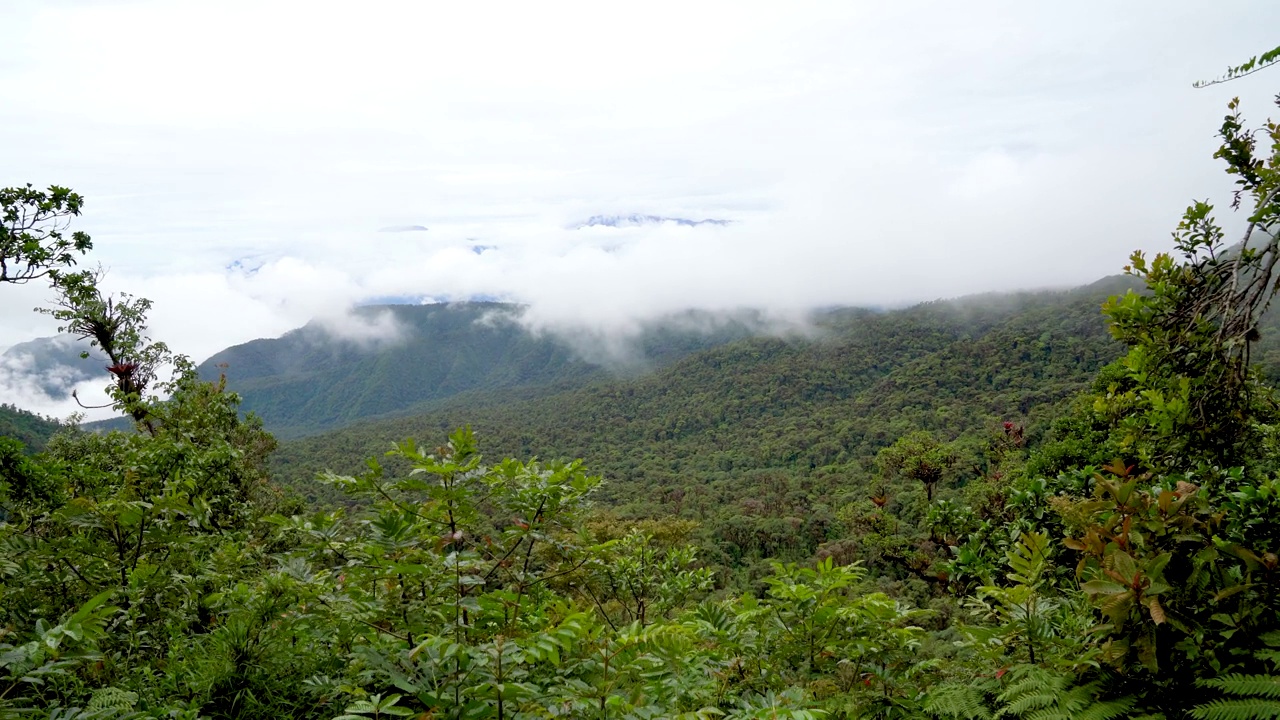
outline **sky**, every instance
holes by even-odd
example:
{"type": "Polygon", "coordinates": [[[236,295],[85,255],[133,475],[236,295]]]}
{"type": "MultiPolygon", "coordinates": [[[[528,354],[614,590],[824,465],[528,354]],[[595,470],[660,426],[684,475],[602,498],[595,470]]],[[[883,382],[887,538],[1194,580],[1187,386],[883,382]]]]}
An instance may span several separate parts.
{"type": "MultiPolygon", "coordinates": [[[[369,333],[342,321],[349,306],[389,298],[497,298],[525,303],[534,328],[623,332],[648,318],[684,309],[760,308],[784,317],[831,305],[895,305],[985,291],[1072,286],[1119,272],[1132,250],[1164,251],[1181,212],[1192,199],[1214,199],[1225,211],[1231,183],[1211,157],[1226,101],[1237,94],[1253,122],[1273,114],[1280,69],[1204,90],[1190,86],[1279,43],[1280,4],[1272,2],[829,2],[457,3],[429,2],[4,0],[0,5],[0,185],[67,185],[87,197],[74,227],[90,233],[109,288],[151,298],[153,335],[198,361],[229,345],[280,334],[321,316],[338,332],[369,333]],[[633,215],[729,222],[691,226],[674,222],[581,226],[589,217],[633,215]]],[[[0,348],[56,332],[56,323],[30,309],[49,300],[45,287],[0,287],[0,348]]],[[[71,407],[29,396],[0,370],[0,395],[59,416],[71,407]]]]}

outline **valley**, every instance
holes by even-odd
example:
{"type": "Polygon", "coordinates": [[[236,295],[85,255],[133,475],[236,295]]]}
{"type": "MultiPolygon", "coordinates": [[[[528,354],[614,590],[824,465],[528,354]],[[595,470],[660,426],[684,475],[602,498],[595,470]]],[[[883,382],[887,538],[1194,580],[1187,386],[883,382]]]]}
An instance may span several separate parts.
{"type": "Polygon", "coordinates": [[[1280,124],[1255,114],[1280,48],[1241,55],[1275,27],[1275,8],[992,5],[640,7],[375,3],[342,7],[100,1],[0,8],[0,74],[18,99],[0,124],[12,184],[0,194],[0,720],[1247,720],[1280,716],[1280,309],[1280,124]],[[1241,64],[1187,88],[1221,53],[1241,64]],[[61,176],[88,193],[32,181],[61,176]]]}

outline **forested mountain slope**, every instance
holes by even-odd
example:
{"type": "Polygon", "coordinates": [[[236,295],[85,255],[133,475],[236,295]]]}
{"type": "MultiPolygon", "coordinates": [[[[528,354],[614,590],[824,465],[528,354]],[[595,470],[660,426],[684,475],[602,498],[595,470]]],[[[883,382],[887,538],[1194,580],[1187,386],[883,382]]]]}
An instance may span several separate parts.
{"type": "Polygon", "coordinates": [[[16,439],[32,452],[42,449],[50,437],[63,427],[57,421],[18,408],[8,404],[0,404],[0,436],[16,439]]]}
{"type": "Polygon", "coordinates": [[[577,345],[555,334],[530,332],[518,322],[520,307],[503,303],[473,302],[452,304],[371,306],[357,309],[355,323],[367,323],[358,339],[348,339],[318,321],[278,338],[257,340],[224,350],[200,365],[201,376],[212,380],[225,373],[229,388],[243,396],[244,408],[261,416],[269,430],[284,438],[336,427],[367,417],[402,411],[418,403],[451,397],[459,393],[574,385],[605,374],[601,362],[615,359],[631,370],[664,363],[700,349],[752,334],[752,315],[715,319],[694,314],[668,318],[645,329],[620,359],[583,351],[594,339],[585,337],[577,345]],[[381,329],[380,334],[369,335],[369,327],[381,329]]]}
{"type": "Polygon", "coordinates": [[[602,496],[641,515],[715,513],[759,493],[755,477],[764,472],[777,482],[800,485],[803,478],[824,478],[818,496],[862,475],[875,451],[914,429],[930,429],[947,438],[984,437],[1003,420],[1026,422],[1034,434],[1043,418],[1084,387],[1098,368],[1118,356],[1122,348],[1110,339],[1098,308],[1107,296],[1128,287],[1124,278],[1111,278],[1074,291],[982,296],[929,303],[894,312],[843,310],[826,313],[817,323],[825,333],[816,340],[749,338],[697,353],[655,372],[631,378],[598,380],[585,387],[537,397],[474,394],[426,407],[417,415],[363,423],[332,433],[285,443],[272,462],[277,478],[311,492],[309,479],[319,470],[352,471],[363,457],[382,453],[396,439],[437,437],[446,429],[470,423],[493,454],[555,458],[588,457],[609,481],[602,496]]]}

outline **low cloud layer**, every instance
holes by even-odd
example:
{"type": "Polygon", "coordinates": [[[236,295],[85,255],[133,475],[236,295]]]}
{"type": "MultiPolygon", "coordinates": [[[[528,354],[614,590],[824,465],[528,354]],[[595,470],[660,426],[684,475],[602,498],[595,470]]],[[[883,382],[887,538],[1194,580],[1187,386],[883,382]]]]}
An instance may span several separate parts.
{"type": "Polygon", "coordinates": [[[3,402],[61,419],[80,413],[97,418],[110,414],[100,409],[86,409],[81,404],[92,406],[105,404],[107,400],[105,389],[107,378],[101,356],[93,352],[89,358],[78,358],[79,352],[91,350],[87,343],[63,335],[21,344],[0,352],[0,396],[3,402]],[[80,404],[72,397],[73,392],[80,398],[80,404]]]}
{"type": "Polygon", "coordinates": [[[400,323],[391,311],[350,308],[342,313],[318,317],[313,321],[331,338],[370,348],[396,343],[406,338],[409,329],[400,323]]]}
{"type": "MultiPolygon", "coordinates": [[[[6,148],[4,184],[70,185],[89,198],[77,228],[91,232],[110,287],[152,298],[154,335],[199,360],[229,345],[283,333],[318,317],[351,336],[392,337],[395,329],[350,322],[349,307],[383,298],[502,299],[528,304],[525,320],[534,329],[612,338],[687,307],[722,312],[756,307],[776,318],[798,318],[813,306],[898,304],[983,291],[1080,284],[1118,271],[1132,249],[1167,249],[1169,232],[1190,199],[1210,197],[1225,207],[1231,183],[1210,157],[1226,100],[1240,94],[1248,117],[1259,122],[1269,111],[1277,73],[1261,73],[1224,87],[1195,91],[1189,85],[1274,44],[1280,6],[1250,3],[1248,13],[1206,10],[1200,3],[1105,3],[1052,6],[1032,3],[767,5],[646,3],[624,11],[599,3],[488,8],[404,2],[370,3],[335,13],[328,6],[271,0],[198,4],[122,0],[97,3],[19,2],[0,11],[0,80],[24,90],[26,102],[0,105],[0,143],[6,148]],[[587,222],[592,218],[716,219],[722,223],[587,222]]],[[[40,287],[0,288],[0,347],[54,332],[53,324],[28,309],[48,300],[40,287]]]]}

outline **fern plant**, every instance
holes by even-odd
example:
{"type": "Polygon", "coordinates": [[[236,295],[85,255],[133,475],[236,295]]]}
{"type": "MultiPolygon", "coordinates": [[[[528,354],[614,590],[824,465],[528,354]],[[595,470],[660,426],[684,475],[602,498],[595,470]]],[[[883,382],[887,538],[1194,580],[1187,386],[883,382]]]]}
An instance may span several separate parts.
{"type": "Polygon", "coordinates": [[[947,683],[931,690],[925,704],[925,710],[934,715],[951,720],[991,720],[992,712],[988,706],[989,694],[981,684],[956,683],[947,683]]]}
{"type": "Polygon", "coordinates": [[[1100,683],[1094,682],[1078,685],[1073,684],[1075,679],[1072,675],[1052,672],[1035,666],[1021,666],[1011,671],[1012,679],[1006,689],[996,697],[1002,707],[995,713],[994,718],[1024,718],[1028,720],[1108,720],[1125,717],[1135,701],[1130,697],[1107,700],[1100,700],[1100,683]]]}
{"type": "Polygon", "coordinates": [[[1074,674],[1050,670],[1034,665],[1017,665],[1006,674],[1007,684],[995,694],[986,683],[948,683],[930,692],[924,708],[935,716],[949,720],[1088,720],[1130,719],[1135,700],[1131,697],[1102,699],[1102,684],[1097,681],[1081,684],[1074,674]]]}
{"type": "Polygon", "coordinates": [[[1280,666],[1280,631],[1274,631],[1263,635],[1260,639],[1265,647],[1250,653],[1254,658],[1261,661],[1271,669],[1271,674],[1226,673],[1215,678],[1202,679],[1197,683],[1200,687],[1218,691],[1223,696],[1193,708],[1191,716],[1197,720],[1234,720],[1238,718],[1280,718],[1280,675],[1274,671],[1280,666]]]}
{"type": "Polygon", "coordinates": [[[1255,675],[1229,674],[1217,678],[1205,679],[1197,683],[1202,687],[1215,689],[1223,693],[1224,697],[1201,705],[1192,710],[1191,716],[1197,720],[1240,720],[1266,718],[1280,718],[1280,675],[1255,675]]]}

